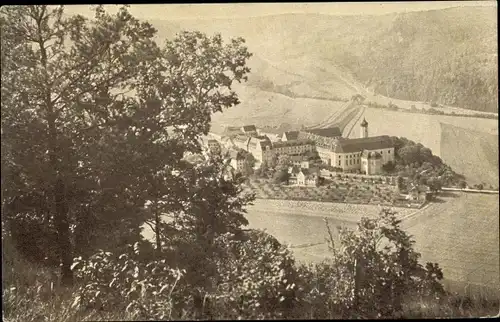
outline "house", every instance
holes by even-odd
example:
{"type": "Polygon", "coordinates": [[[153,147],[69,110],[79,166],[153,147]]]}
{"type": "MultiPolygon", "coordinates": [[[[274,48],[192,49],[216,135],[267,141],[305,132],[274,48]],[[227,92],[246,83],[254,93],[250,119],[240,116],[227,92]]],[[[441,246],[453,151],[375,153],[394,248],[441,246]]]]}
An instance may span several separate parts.
{"type": "Polygon", "coordinates": [[[319,185],[319,171],[317,168],[313,168],[307,169],[296,166],[291,166],[288,171],[290,175],[288,182],[290,185],[307,186],[314,187],[319,185]]]}
{"type": "Polygon", "coordinates": [[[296,185],[297,183],[297,176],[301,169],[297,166],[292,166],[288,168],[288,174],[289,172],[288,184],[290,185],[296,185]]]}
{"type": "Polygon", "coordinates": [[[230,156],[231,160],[230,163],[233,168],[236,172],[239,172],[243,170],[245,166],[245,157],[241,151],[230,150],[230,156]]]}
{"type": "Polygon", "coordinates": [[[429,188],[427,186],[423,185],[419,185],[411,184],[411,186],[408,190],[408,194],[405,199],[411,201],[422,201],[426,200],[427,196],[430,192],[429,188]]]}
{"type": "Polygon", "coordinates": [[[301,169],[299,173],[298,172],[296,176],[297,178],[297,182],[296,184],[300,186],[310,186],[315,187],[319,185],[319,171],[316,169],[311,169],[313,168],[309,169],[301,169]]]}
{"type": "Polygon", "coordinates": [[[265,159],[271,159],[272,155],[266,147],[268,146],[272,149],[272,144],[270,139],[266,136],[258,136],[250,137],[247,143],[246,151],[250,152],[255,158],[258,162],[262,162],[265,159]],[[264,154],[266,154],[265,156],[264,158],[264,154]]]}

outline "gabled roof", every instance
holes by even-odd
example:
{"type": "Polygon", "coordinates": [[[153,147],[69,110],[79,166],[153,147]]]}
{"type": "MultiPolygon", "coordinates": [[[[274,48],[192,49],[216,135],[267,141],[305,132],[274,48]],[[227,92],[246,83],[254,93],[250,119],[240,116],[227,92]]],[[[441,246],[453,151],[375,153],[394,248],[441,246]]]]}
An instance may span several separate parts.
{"type": "Polygon", "coordinates": [[[319,172],[317,168],[313,168],[305,169],[304,168],[300,170],[304,175],[305,177],[309,177],[318,176],[318,172],[319,172]]]}
{"type": "Polygon", "coordinates": [[[248,132],[257,131],[256,126],[254,125],[245,125],[244,127],[243,125],[243,130],[244,132],[248,132]]]}
{"type": "Polygon", "coordinates": [[[288,172],[293,175],[296,175],[301,171],[300,167],[296,166],[291,166],[293,167],[289,167],[289,171],[288,172]]]}
{"type": "Polygon", "coordinates": [[[349,153],[360,152],[364,150],[374,150],[391,148],[395,147],[390,137],[386,135],[383,136],[378,136],[365,138],[351,139],[339,139],[335,145],[333,152],[338,153],[349,153]]]}
{"type": "Polygon", "coordinates": [[[324,137],[334,138],[335,137],[340,137],[342,136],[342,132],[339,127],[329,127],[331,128],[312,129],[308,129],[304,130],[305,132],[313,134],[324,137]]]}
{"type": "Polygon", "coordinates": [[[287,140],[297,140],[298,138],[299,131],[287,131],[289,132],[284,132],[284,134],[287,140]]]}

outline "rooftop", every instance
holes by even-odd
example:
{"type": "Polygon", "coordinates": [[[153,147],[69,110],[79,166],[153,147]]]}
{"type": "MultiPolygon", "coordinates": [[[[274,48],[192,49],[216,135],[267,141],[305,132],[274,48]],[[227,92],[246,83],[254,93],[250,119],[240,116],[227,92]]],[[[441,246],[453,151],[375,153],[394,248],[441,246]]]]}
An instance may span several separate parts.
{"type": "Polygon", "coordinates": [[[298,139],[299,131],[286,131],[288,132],[284,132],[284,134],[287,140],[296,140],[298,139]]]}
{"type": "Polygon", "coordinates": [[[304,130],[305,132],[313,134],[324,137],[333,138],[342,136],[342,132],[339,127],[329,127],[331,128],[312,129],[308,129],[304,130]]]}
{"type": "Polygon", "coordinates": [[[349,153],[360,152],[364,150],[374,150],[391,148],[395,147],[390,137],[386,135],[383,136],[379,136],[363,138],[353,139],[339,139],[335,145],[333,152],[338,153],[349,153]]]}
{"type": "Polygon", "coordinates": [[[244,125],[243,127],[243,131],[246,132],[250,132],[257,131],[256,126],[254,125],[244,125]]]}

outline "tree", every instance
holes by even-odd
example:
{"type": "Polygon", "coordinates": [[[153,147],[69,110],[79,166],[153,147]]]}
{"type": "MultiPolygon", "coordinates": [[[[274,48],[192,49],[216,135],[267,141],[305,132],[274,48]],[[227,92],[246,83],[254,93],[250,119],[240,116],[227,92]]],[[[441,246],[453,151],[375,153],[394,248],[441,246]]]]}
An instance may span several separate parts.
{"type": "Polygon", "coordinates": [[[138,21],[123,7],[114,15],[108,15],[100,5],[95,10],[95,17],[92,21],[81,16],[65,17],[62,7],[34,6],[10,6],[1,8],[2,38],[2,136],[2,146],[8,153],[1,155],[6,184],[1,201],[10,207],[6,217],[12,221],[19,212],[25,218],[43,218],[44,226],[53,227],[56,234],[63,283],[72,284],[71,264],[74,251],[72,244],[101,236],[118,244],[141,233],[139,227],[147,215],[144,203],[152,199],[156,224],[164,208],[178,209],[183,201],[175,196],[185,191],[173,173],[187,167],[181,159],[186,151],[200,152],[198,136],[209,131],[211,114],[240,103],[231,88],[232,81],[244,81],[249,70],[245,64],[250,55],[239,37],[224,45],[220,34],[210,38],[198,32],[184,32],[172,41],[168,41],[163,50],[156,45],[154,38],[156,31],[150,24],[138,21]],[[26,209],[18,208],[19,202],[33,200],[26,209]]]}
{"type": "Polygon", "coordinates": [[[391,161],[388,162],[382,166],[382,168],[385,172],[390,173],[394,171],[395,169],[395,164],[391,161]]]}
{"type": "Polygon", "coordinates": [[[414,242],[408,234],[402,230],[394,212],[384,209],[378,218],[374,219],[362,218],[356,231],[344,228],[340,228],[338,241],[336,243],[327,222],[327,229],[329,233],[329,247],[332,253],[332,261],[322,268],[329,272],[327,279],[324,283],[328,285],[335,285],[334,290],[323,302],[335,303],[342,316],[351,318],[355,315],[366,318],[394,317],[402,313],[404,299],[408,296],[431,297],[435,298],[444,294],[444,290],[439,281],[444,277],[438,264],[428,263],[423,267],[419,262],[420,254],[414,250],[414,242]]]}
{"type": "Polygon", "coordinates": [[[288,167],[292,165],[292,162],[289,156],[285,154],[281,155],[278,155],[277,163],[276,167],[277,171],[279,169],[288,169],[288,167]]]}
{"type": "Polygon", "coordinates": [[[403,177],[398,175],[397,180],[396,178],[397,185],[397,189],[400,191],[404,189],[405,188],[404,185],[404,181],[403,177]]]}
{"type": "Polygon", "coordinates": [[[290,176],[287,169],[280,169],[276,171],[273,176],[273,181],[276,183],[282,183],[287,182],[290,176]]]}
{"type": "Polygon", "coordinates": [[[245,176],[249,176],[253,174],[256,161],[255,157],[251,153],[247,152],[245,154],[245,164],[244,168],[243,173],[245,176]]]}

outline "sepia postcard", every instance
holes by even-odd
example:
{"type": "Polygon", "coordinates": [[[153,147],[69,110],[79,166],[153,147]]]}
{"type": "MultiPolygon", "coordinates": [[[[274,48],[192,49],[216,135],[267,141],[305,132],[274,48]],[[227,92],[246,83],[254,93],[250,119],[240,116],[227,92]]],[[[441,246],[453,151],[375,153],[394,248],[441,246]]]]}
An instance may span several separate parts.
{"type": "Polygon", "coordinates": [[[498,91],[498,26],[496,1],[405,1],[395,2],[241,3],[90,5],[5,5],[1,7],[2,254],[3,316],[4,321],[59,321],[289,319],[384,319],[500,317],[500,273],[498,91]]]}

